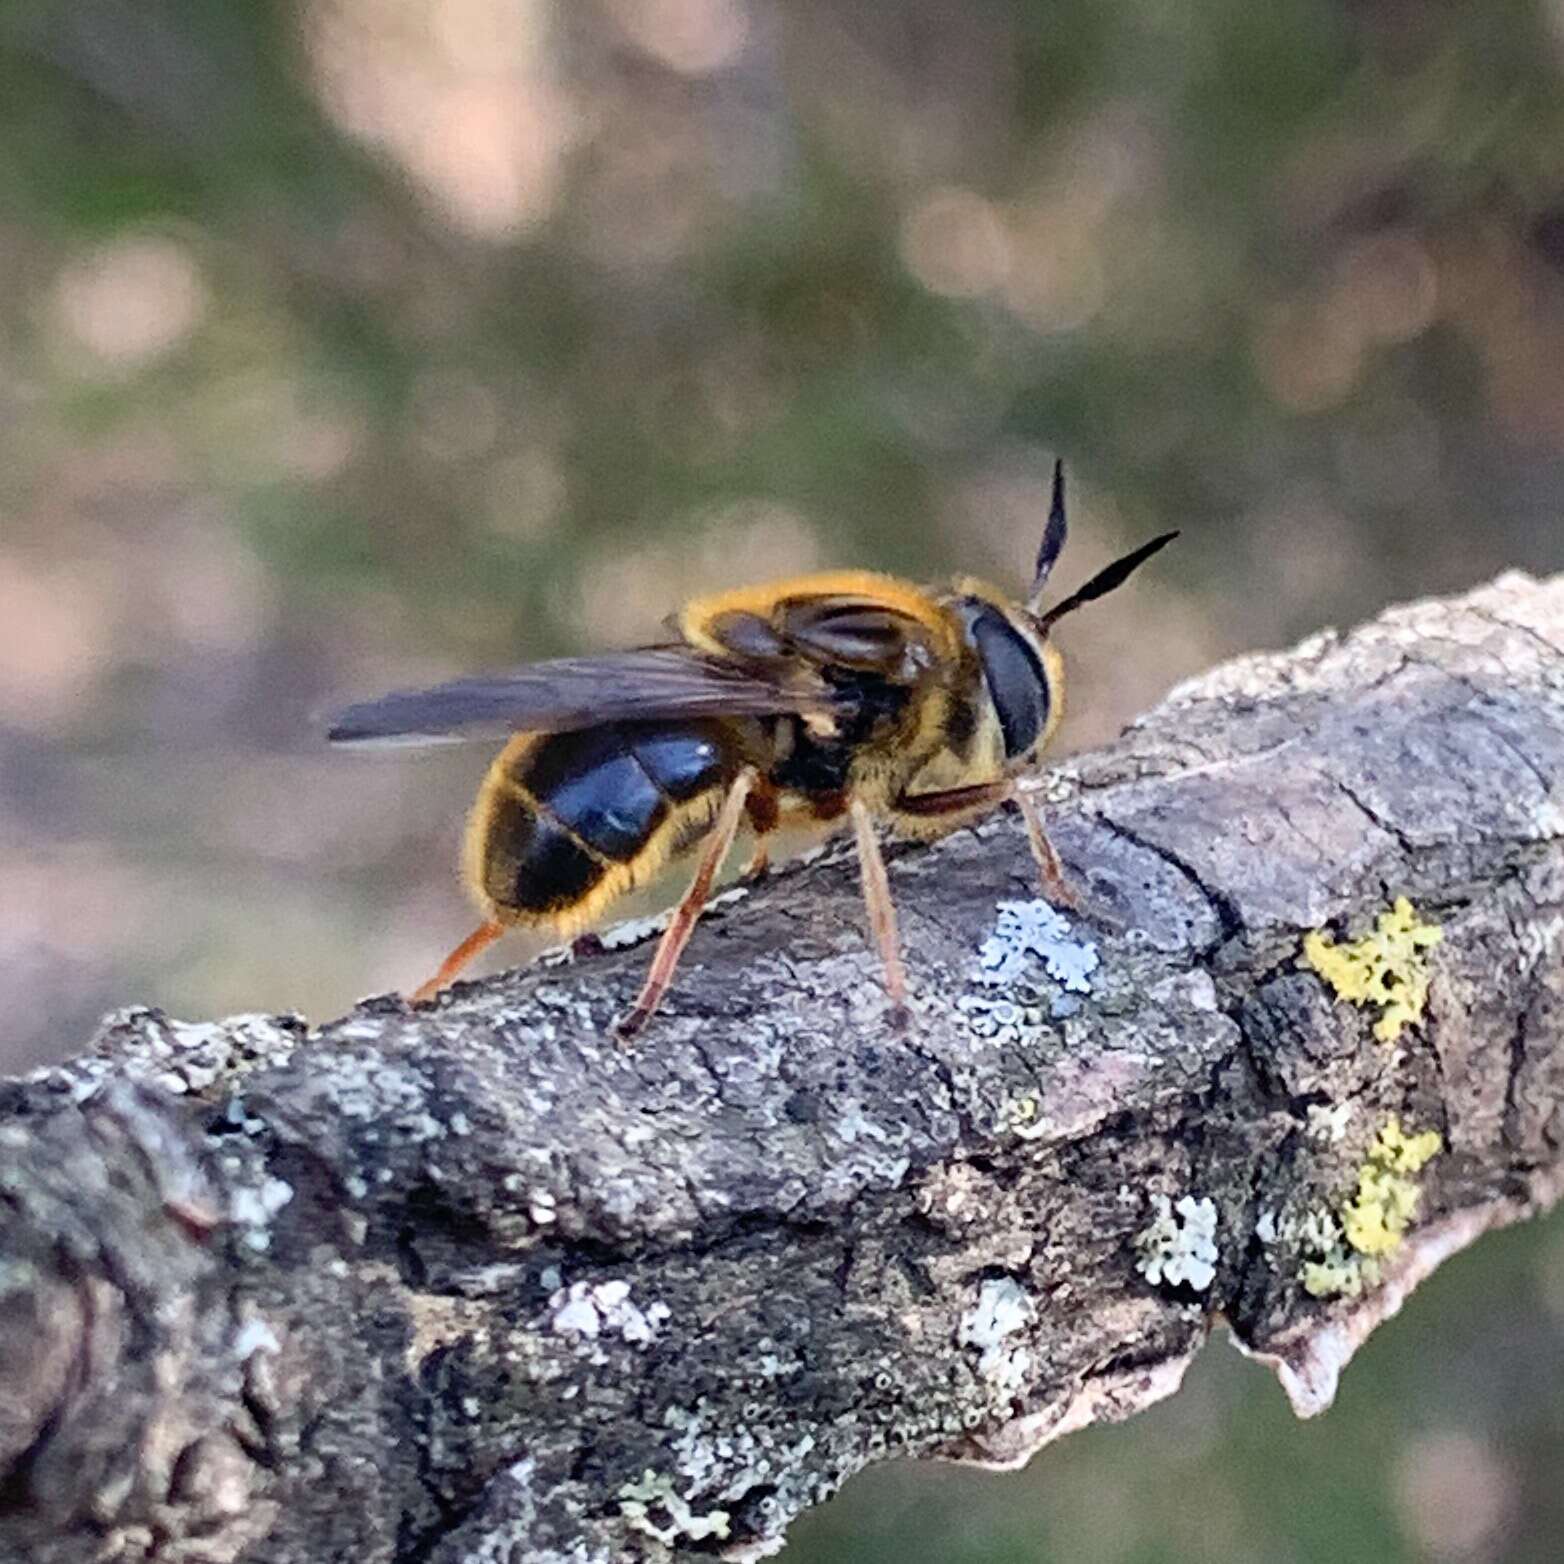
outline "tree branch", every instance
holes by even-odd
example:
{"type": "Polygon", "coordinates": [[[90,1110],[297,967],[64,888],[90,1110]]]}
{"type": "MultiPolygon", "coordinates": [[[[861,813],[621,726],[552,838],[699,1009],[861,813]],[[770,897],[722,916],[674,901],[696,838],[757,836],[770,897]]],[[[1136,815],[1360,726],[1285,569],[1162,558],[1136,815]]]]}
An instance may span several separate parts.
{"type": "Polygon", "coordinates": [[[187,1026],[142,1009],[110,1019],[87,1057],[0,1088],[0,1555],[33,1559],[593,1561],[774,1552],[789,1518],[889,1451],[1013,1465],[1066,1430],[1131,1413],[1172,1390],[1218,1314],[1244,1348],[1273,1362],[1300,1414],[1324,1408],[1353,1349],[1434,1265],[1487,1228],[1540,1210],[1558,1195],[1564,1095],[1564,583],[1509,577],[1464,599],[1399,608],[1349,638],[1234,662],[1180,689],[1115,744],[1052,773],[1050,822],[1086,910],[1058,923],[1040,906],[1021,825],[1008,816],[891,860],[915,1004],[911,1025],[893,1031],[845,850],[744,893],[701,925],[667,1005],[633,1053],[616,1048],[608,1024],[635,993],[645,943],[461,987],[430,1009],[376,1000],[313,1033],[287,1017],[187,1026]],[[1337,998],[1349,974],[1382,979],[1421,1021],[1337,998]],[[1303,935],[1317,928],[1336,942],[1303,965],[1303,935]]]}

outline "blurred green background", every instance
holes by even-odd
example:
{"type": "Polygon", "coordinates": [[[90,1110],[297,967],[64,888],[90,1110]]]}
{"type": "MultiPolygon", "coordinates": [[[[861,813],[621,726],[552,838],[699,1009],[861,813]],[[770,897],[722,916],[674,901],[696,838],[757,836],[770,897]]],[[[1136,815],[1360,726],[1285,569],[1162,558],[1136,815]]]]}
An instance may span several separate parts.
{"type": "MultiPolygon", "coordinates": [[[[1062,453],[1075,476],[1066,587],[1154,530],[1183,527],[1183,541],[1121,594],[1069,624],[1073,746],[1100,740],[1182,674],[1415,594],[1466,587],[1506,567],[1564,568],[1564,3],[928,0],[3,0],[0,43],[0,1065],[16,1067],[78,1048],[103,1008],[141,998],[194,1018],[248,1008],[332,1015],[361,994],[419,980],[472,921],[452,872],[461,815],[487,757],[478,751],[363,758],[324,754],[314,718],[341,699],[537,655],[635,642],[688,592],[834,563],[1022,581],[1043,521],[1049,463],[1062,453]]],[[[1556,1560],[1564,1555],[1564,1226],[1556,1220],[1489,1241],[1441,1274],[1355,1363],[1332,1415],[1296,1426],[1267,1376],[1228,1353],[1207,1353],[1182,1396],[1128,1427],[1079,1435],[1010,1477],[893,1466],[867,1476],[797,1528],[788,1561],[1556,1560]]]]}

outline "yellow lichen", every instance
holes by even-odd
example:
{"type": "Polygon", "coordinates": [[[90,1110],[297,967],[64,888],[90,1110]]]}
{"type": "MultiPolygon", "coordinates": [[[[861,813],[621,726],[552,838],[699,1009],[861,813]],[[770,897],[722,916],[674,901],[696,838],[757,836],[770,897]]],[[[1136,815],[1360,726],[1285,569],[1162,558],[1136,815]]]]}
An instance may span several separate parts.
{"type": "Polygon", "coordinates": [[[1381,1127],[1357,1173],[1357,1191],[1337,1209],[1317,1204],[1287,1224],[1283,1235],[1298,1243],[1303,1262],[1299,1274],[1305,1290],[1313,1297],[1356,1296],[1382,1279],[1380,1258],[1394,1251],[1417,1213],[1421,1192],[1415,1177],[1443,1146],[1438,1132],[1431,1129],[1408,1136],[1394,1116],[1381,1127]]]}
{"type": "Polygon", "coordinates": [[[1411,1136],[1405,1135],[1397,1118],[1392,1118],[1382,1127],[1371,1146],[1368,1160],[1358,1168],[1358,1191],[1341,1209],[1342,1224],[1349,1244],[1362,1255],[1382,1255],[1394,1251],[1416,1213],[1422,1192],[1415,1177],[1442,1146],[1441,1136],[1432,1129],[1411,1136]]]}
{"type": "Polygon", "coordinates": [[[1012,1132],[1019,1138],[1025,1140],[1036,1140],[1052,1132],[1055,1127],[1053,1120],[1043,1114],[1040,1100],[1036,1095],[1029,1093],[1022,1097],[1005,1103],[1000,1110],[1000,1128],[1012,1132]]]}
{"type": "Polygon", "coordinates": [[[1393,1042],[1408,1023],[1417,1024],[1423,1017],[1429,986],[1426,953],[1443,937],[1439,926],[1422,922],[1405,896],[1397,898],[1389,912],[1379,914],[1374,931],[1351,943],[1337,946],[1329,936],[1316,930],[1304,935],[1302,960],[1331,985],[1339,999],[1359,1005],[1373,1004],[1382,1012],[1372,1031],[1380,1042],[1393,1042]]]}
{"type": "Polygon", "coordinates": [[[1282,1235],[1297,1243],[1304,1260],[1300,1273],[1304,1288],[1312,1296],[1319,1298],[1339,1296],[1357,1297],[1366,1287],[1376,1286],[1380,1278],[1378,1260],[1353,1251],[1348,1245],[1340,1215],[1329,1205],[1318,1203],[1286,1221],[1282,1235]]]}
{"type": "Polygon", "coordinates": [[[1354,1256],[1344,1259],[1333,1255],[1322,1261],[1304,1263],[1302,1271],[1303,1287],[1310,1296],[1321,1299],[1340,1296],[1356,1297],[1367,1287],[1376,1286],[1379,1279],[1377,1262],[1354,1256]]]}

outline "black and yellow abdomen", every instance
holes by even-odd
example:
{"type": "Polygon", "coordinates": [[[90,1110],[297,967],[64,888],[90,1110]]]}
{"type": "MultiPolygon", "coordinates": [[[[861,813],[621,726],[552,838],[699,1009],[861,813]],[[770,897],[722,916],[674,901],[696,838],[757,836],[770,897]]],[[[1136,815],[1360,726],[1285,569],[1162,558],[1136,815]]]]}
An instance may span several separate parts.
{"type": "Polygon", "coordinates": [[[518,734],[491,764],[469,818],[464,853],[464,874],[476,898],[498,922],[546,928],[565,938],[588,927],[606,907],[630,889],[647,881],[675,854],[706,831],[743,759],[736,751],[731,724],[692,720],[612,723],[562,734],[518,734]]]}

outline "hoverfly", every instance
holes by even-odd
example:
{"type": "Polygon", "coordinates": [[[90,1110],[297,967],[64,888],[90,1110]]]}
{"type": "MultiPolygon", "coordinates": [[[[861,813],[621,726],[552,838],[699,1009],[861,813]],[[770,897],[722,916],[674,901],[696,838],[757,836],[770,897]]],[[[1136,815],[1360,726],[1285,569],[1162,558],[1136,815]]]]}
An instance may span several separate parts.
{"type": "Polygon", "coordinates": [[[621,1038],[631,1038],[655,1012],[741,824],[748,824],[757,840],[752,872],[765,866],[768,837],[782,824],[835,828],[849,822],[855,834],[868,917],[893,1003],[901,1011],[907,990],[886,870],[875,832],[881,822],[913,837],[934,838],[1013,800],[1022,812],[1045,891],[1055,900],[1072,900],[1034,800],[1022,785],[1062,716],[1063,664],[1048,635],[1055,620],[1114,589],[1177,533],[1165,533],[1110,565],[1045,613],[1039,599],[1066,539],[1062,464],[1055,466],[1051,507],[1026,603],[968,577],[932,589],[863,570],[803,576],[692,600],[671,620],[676,640],[626,652],[549,661],[359,703],[335,716],[328,735],[337,744],[510,736],[482,781],[464,836],[463,875],[485,918],[410,999],[426,1001],[512,925],[569,939],[597,923],[614,903],[676,859],[694,854],[695,868],[632,1008],[616,1025],[621,1038]]]}

